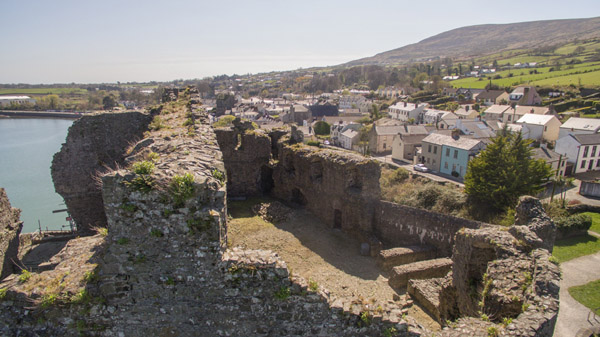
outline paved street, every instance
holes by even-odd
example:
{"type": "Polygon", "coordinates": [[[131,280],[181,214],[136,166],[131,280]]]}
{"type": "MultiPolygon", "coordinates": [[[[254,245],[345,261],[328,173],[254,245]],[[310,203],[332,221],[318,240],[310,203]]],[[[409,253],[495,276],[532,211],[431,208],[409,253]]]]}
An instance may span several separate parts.
{"type": "Polygon", "coordinates": [[[384,163],[397,167],[401,167],[408,170],[414,174],[417,174],[435,181],[448,183],[452,183],[461,186],[459,187],[464,187],[464,184],[462,182],[455,180],[451,177],[446,175],[442,175],[437,172],[431,173],[427,173],[415,171],[412,163],[405,161],[392,160],[391,155],[385,156],[373,156],[372,158],[380,161],[384,163]]]}

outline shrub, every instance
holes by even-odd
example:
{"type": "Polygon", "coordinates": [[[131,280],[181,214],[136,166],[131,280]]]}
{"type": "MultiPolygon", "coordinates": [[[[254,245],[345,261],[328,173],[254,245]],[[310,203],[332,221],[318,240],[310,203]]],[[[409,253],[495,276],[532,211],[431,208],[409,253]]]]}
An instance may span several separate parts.
{"type": "Polygon", "coordinates": [[[314,126],[314,133],[317,135],[328,135],[330,134],[331,126],[330,124],[324,121],[318,121],[314,126]]]}
{"type": "Polygon", "coordinates": [[[154,237],[158,237],[159,238],[164,236],[163,232],[157,229],[153,229],[150,231],[150,235],[154,237]]]}
{"type": "Polygon", "coordinates": [[[7,290],[6,288],[0,288],[0,300],[2,300],[6,298],[7,290]]]}
{"type": "Polygon", "coordinates": [[[400,183],[404,181],[410,177],[409,171],[403,168],[399,168],[395,170],[394,170],[389,179],[393,182],[396,183],[400,183]]]}
{"type": "Polygon", "coordinates": [[[172,179],[169,188],[169,192],[174,202],[177,207],[182,207],[187,199],[191,198],[195,192],[193,182],[194,184],[194,176],[190,173],[186,173],[182,176],[176,174],[172,179]]]}
{"type": "Polygon", "coordinates": [[[233,123],[232,123],[235,118],[236,117],[231,115],[228,115],[221,117],[219,120],[213,123],[213,127],[217,128],[220,127],[228,127],[233,125],[233,123]]]}
{"type": "Polygon", "coordinates": [[[146,174],[151,174],[153,171],[155,167],[154,163],[150,161],[142,161],[138,162],[135,162],[132,166],[132,171],[137,174],[142,175],[146,174]]]}
{"type": "Polygon", "coordinates": [[[549,217],[553,219],[561,218],[563,217],[567,217],[568,213],[566,209],[562,206],[562,202],[559,200],[554,200],[553,202],[549,203],[543,204],[544,209],[549,217]]]}
{"type": "Polygon", "coordinates": [[[289,287],[283,286],[281,286],[274,294],[277,299],[281,300],[285,300],[291,295],[291,291],[289,287]]]}
{"type": "Polygon", "coordinates": [[[225,177],[224,173],[217,169],[213,169],[211,172],[211,173],[213,177],[221,182],[223,182],[225,181],[225,177]]]}
{"type": "Polygon", "coordinates": [[[152,121],[148,126],[150,130],[159,130],[165,128],[167,128],[167,125],[163,123],[165,122],[159,116],[155,116],[152,121]]]}
{"type": "Polygon", "coordinates": [[[21,273],[18,278],[18,279],[20,283],[24,283],[28,281],[32,275],[33,274],[29,271],[25,269],[24,268],[21,272],[21,273]]]}
{"type": "Polygon", "coordinates": [[[569,216],[556,219],[555,222],[558,232],[561,237],[566,237],[574,235],[581,234],[585,233],[591,227],[592,223],[592,219],[589,215],[585,214],[577,214],[569,216]]]}
{"type": "Polygon", "coordinates": [[[316,141],[309,141],[308,140],[307,145],[316,147],[320,147],[321,146],[320,142],[316,141]]]}

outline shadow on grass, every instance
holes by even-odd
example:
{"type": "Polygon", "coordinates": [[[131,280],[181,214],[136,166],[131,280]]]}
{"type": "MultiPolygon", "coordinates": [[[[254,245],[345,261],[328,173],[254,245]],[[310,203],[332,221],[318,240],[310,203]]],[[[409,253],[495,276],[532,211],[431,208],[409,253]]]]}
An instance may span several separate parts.
{"type": "Polygon", "coordinates": [[[557,240],[554,246],[553,255],[562,263],[578,257],[595,253],[600,251],[600,239],[587,234],[586,235],[557,240]]]}

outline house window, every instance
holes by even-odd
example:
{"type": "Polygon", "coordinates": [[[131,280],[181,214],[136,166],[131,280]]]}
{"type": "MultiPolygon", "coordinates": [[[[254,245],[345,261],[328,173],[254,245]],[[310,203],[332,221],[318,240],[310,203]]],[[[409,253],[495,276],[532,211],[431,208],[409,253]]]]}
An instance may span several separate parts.
{"type": "Polygon", "coordinates": [[[588,166],[588,170],[591,170],[593,167],[593,162],[595,161],[591,160],[590,161],[588,166]]]}
{"type": "Polygon", "coordinates": [[[508,121],[511,121],[511,117],[512,116],[508,115],[508,121]]]}
{"type": "Polygon", "coordinates": [[[431,153],[432,147],[430,143],[428,146],[428,152],[431,153]]]}
{"type": "Polygon", "coordinates": [[[597,146],[593,146],[592,149],[591,157],[594,157],[596,153],[597,146]]]}
{"type": "Polygon", "coordinates": [[[584,149],[583,157],[586,158],[588,155],[589,146],[585,146],[584,149]]]}
{"type": "Polygon", "coordinates": [[[446,148],[446,157],[449,157],[450,155],[450,149],[448,148],[446,148]]]}
{"type": "Polygon", "coordinates": [[[455,172],[456,172],[456,164],[453,164],[452,167],[452,171],[455,172]]]}
{"type": "Polygon", "coordinates": [[[585,168],[586,162],[586,160],[583,160],[581,163],[580,169],[581,168],[585,168]]]}
{"type": "Polygon", "coordinates": [[[457,159],[458,155],[458,150],[454,150],[454,159],[457,159]]]}
{"type": "Polygon", "coordinates": [[[544,129],[544,131],[547,131],[547,126],[545,126],[544,129]]]}
{"type": "Polygon", "coordinates": [[[437,146],[434,146],[434,152],[432,153],[437,154],[437,146]]]}
{"type": "Polygon", "coordinates": [[[448,169],[448,162],[445,162],[444,164],[444,168],[447,169],[448,169]]]}
{"type": "Polygon", "coordinates": [[[596,167],[600,167],[600,160],[598,160],[596,166],[596,167]]]}

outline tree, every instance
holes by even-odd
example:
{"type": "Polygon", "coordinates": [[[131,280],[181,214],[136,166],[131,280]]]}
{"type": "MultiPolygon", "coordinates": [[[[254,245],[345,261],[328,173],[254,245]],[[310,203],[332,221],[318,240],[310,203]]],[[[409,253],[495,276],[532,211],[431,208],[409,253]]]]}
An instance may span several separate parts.
{"type": "Polygon", "coordinates": [[[542,184],[552,176],[552,168],[541,159],[532,159],[529,145],[533,141],[523,139],[521,133],[510,134],[506,126],[480,154],[469,162],[467,172],[465,176],[465,191],[469,197],[473,210],[489,216],[501,213],[516,205],[520,196],[529,194],[534,195],[543,189],[542,184]]]}
{"type": "Polygon", "coordinates": [[[330,133],[331,125],[328,123],[324,121],[318,121],[314,126],[314,133],[317,135],[329,135],[330,133]]]}
{"type": "Polygon", "coordinates": [[[368,155],[369,153],[369,143],[370,133],[372,129],[373,125],[374,124],[368,124],[370,125],[365,125],[360,128],[359,131],[359,140],[358,144],[359,152],[364,155],[368,155]]]}
{"type": "Polygon", "coordinates": [[[117,104],[115,97],[111,94],[106,96],[105,96],[102,101],[103,106],[105,110],[108,110],[116,106],[117,104]]]}

